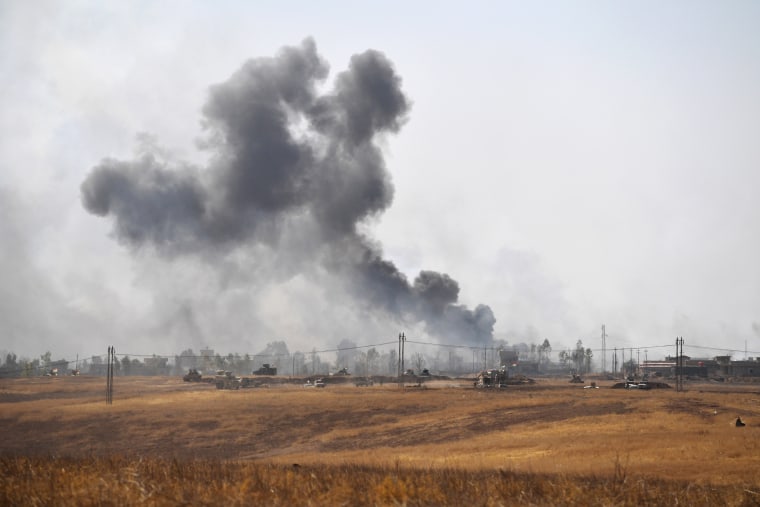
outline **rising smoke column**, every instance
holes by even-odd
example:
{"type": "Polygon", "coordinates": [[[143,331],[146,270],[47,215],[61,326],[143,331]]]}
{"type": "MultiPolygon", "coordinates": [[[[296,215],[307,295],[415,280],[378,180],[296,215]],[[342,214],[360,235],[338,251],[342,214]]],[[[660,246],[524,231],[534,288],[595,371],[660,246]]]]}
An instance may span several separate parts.
{"type": "Polygon", "coordinates": [[[391,261],[383,258],[379,246],[358,231],[359,223],[386,210],[393,199],[393,188],[378,142],[382,136],[399,131],[411,107],[391,62],[382,53],[371,50],[352,56],[348,69],[337,76],[332,92],[318,95],[316,87],[328,77],[329,66],[317,53],[315,42],[308,38],[298,47],[284,47],[276,57],[249,60],[225,82],[212,86],[203,112],[207,147],[212,153],[208,167],[168,166],[149,153],[129,162],[104,158],[81,184],[82,204],[91,213],[112,218],[115,238],[130,248],[150,247],[167,257],[233,249],[242,245],[265,245],[276,249],[283,237],[310,237],[310,248],[288,254],[298,258],[294,270],[314,262],[346,281],[366,305],[402,320],[424,322],[430,333],[459,342],[490,344],[495,320],[489,307],[480,304],[474,311],[458,304],[459,285],[447,275],[423,270],[412,285],[391,261]]]}

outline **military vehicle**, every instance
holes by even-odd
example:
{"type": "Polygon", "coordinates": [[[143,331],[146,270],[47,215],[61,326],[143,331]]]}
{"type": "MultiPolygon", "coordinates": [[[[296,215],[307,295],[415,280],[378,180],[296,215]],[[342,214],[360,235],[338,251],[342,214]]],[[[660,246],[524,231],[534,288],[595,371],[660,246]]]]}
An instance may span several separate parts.
{"type": "Polygon", "coordinates": [[[264,363],[259,369],[252,371],[252,375],[268,375],[272,376],[277,375],[277,368],[272,366],[268,363],[264,363]]]}
{"type": "Polygon", "coordinates": [[[230,371],[218,370],[215,376],[215,385],[217,389],[237,390],[241,388],[242,382],[241,377],[235,375],[233,372],[230,371]]]}
{"type": "Polygon", "coordinates": [[[183,376],[183,381],[188,382],[200,382],[203,380],[201,375],[196,368],[191,368],[187,374],[183,376]]]}

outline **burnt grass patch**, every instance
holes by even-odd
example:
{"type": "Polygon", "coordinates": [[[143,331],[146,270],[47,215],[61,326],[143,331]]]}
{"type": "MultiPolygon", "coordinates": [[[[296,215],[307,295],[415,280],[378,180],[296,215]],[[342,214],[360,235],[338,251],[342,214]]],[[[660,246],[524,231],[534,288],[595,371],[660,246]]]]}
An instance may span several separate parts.
{"type": "Polygon", "coordinates": [[[443,412],[435,421],[416,424],[405,423],[402,429],[392,428],[380,431],[365,431],[352,438],[332,441],[322,444],[320,448],[327,451],[336,451],[350,449],[367,449],[379,447],[400,447],[430,444],[439,444],[469,439],[471,437],[505,430],[512,426],[525,424],[548,423],[565,420],[575,417],[582,418],[613,414],[617,415],[630,413],[632,409],[623,402],[600,403],[591,404],[573,402],[566,404],[551,404],[511,408],[507,410],[499,410],[474,413],[461,417],[447,417],[443,412]]]}

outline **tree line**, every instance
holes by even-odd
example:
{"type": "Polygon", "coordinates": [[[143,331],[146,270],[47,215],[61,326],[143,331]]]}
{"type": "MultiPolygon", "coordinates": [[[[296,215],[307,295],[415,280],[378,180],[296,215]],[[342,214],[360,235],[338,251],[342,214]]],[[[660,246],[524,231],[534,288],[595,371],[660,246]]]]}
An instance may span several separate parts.
{"type": "MultiPolygon", "coordinates": [[[[359,346],[353,341],[343,339],[333,350],[319,351],[315,348],[309,352],[298,351],[291,353],[283,340],[270,342],[256,354],[230,353],[223,355],[207,348],[196,351],[189,348],[173,356],[121,356],[115,365],[115,375],[182,375],[192,368],[208,373],[219,370],[232,371],[238,374],[249,374],[265,364],[277,368],[278,374],[295,376],[326,375],[343,370],[355,375],[397,375],[400,359],[395,346],[359,346]]],[[[405,369],[411,369],[418,373],[425,369],[453,374],[470,373],[500,366],[499,350],[513,350],[521,363],[533,364],[536,372],[559,369],[576,373],[587,373],[593,370],[593,351],[578,340],[574,349],[560,350],[557,355],[558,361],[553,361],[551,343],[546,339],[541,343],[508,345],[503,341],[497,341],[490,348],[470,348],[472,357],[468,357],[461,347],[457,349],[436,347],[434,352],[408,351],[404,360],[405,369]]],[[[55,368],[60,376],[77,370],[85,374],[104,375],[106,366],[102,356],[92,356],[76,361],[61,359],[53,360],[51,352],[47,351],[36,359],[20,358],[15,353],[7,353],[0,369],[0,377],[18,377],[50,374],[55,368]]]]}

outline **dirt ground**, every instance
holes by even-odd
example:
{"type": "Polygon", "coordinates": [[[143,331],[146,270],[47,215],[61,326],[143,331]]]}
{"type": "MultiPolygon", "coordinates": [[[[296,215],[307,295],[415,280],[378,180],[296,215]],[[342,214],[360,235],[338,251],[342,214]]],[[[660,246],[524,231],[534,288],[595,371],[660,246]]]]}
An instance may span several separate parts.
{"type": "Polygon", "coordinates": [[[81,376],[0,380],[0,455],[87,456],[121,455],[310,464],[360,463],[424,468],[447,467],[575,474],[604,474],[626,473],[720,484],[743,482],[760,483],[760,386],[733,384],[687,384],[685,393],[666,388],[646,391],[611,389],[612,382],[598,382],[600,389],[587,389],[563,380],[538,380],[537,384],[512,387],[496,391],[475,389],[467,379],[431,381],[418,388],[391,384],[357,387],[350,383],[309,390],[296,383],[223,392],[206,383],[187,383],[172,377],[116,377],[112,406],[105,403],[105,378],[81,376]],[[733,423],[740,415],[747,425],[738,429],[733,423]]]}

